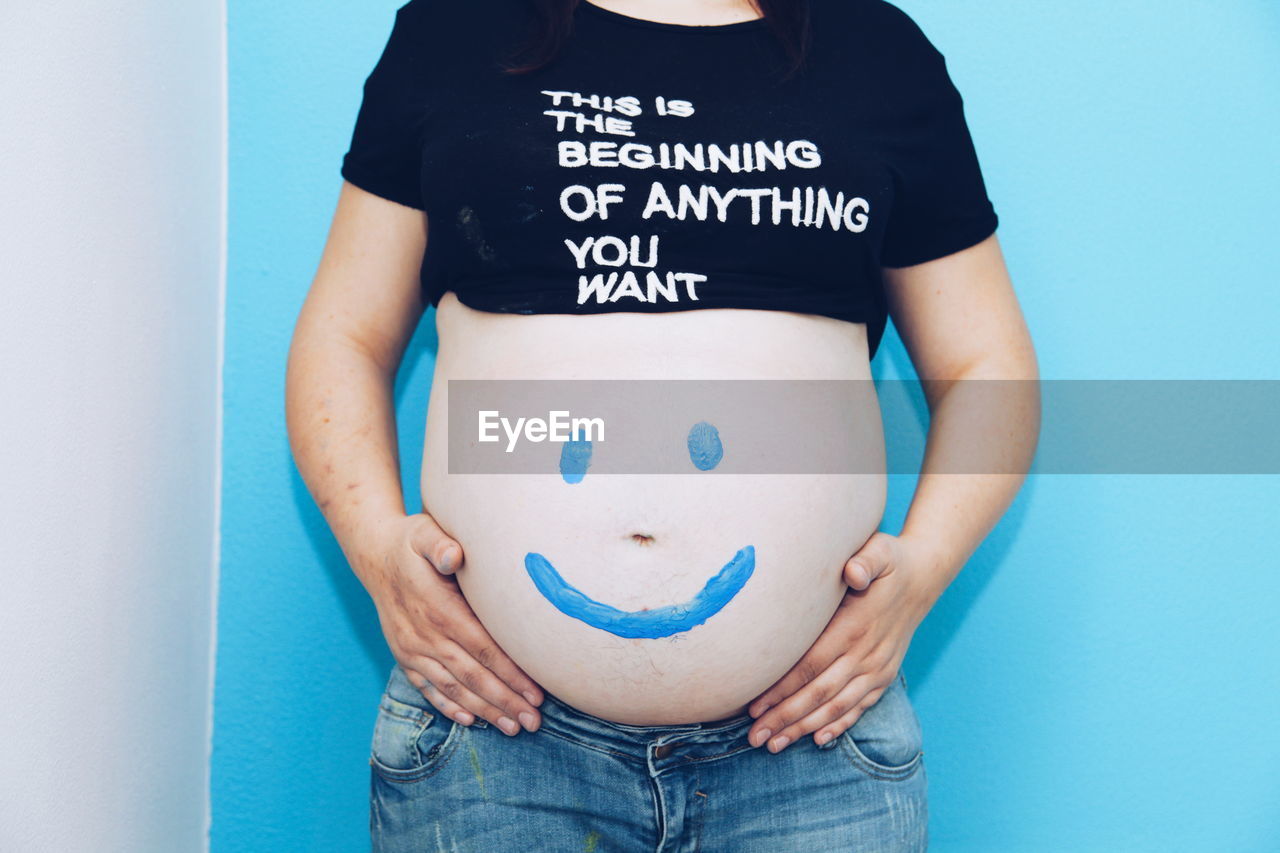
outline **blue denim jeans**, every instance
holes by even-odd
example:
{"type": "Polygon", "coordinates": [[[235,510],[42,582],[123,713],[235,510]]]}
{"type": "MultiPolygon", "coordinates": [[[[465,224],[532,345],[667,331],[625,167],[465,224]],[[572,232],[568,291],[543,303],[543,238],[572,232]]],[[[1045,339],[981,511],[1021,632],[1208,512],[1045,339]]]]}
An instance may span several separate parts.
{"type": "Polygon", "coordinates": [[[470,727],[454,722],[429,703],[396,666],[381,699],[371,750],[371,833],[375,852],[507,853],[511,851],[763,853],[859,851],[917,851],[927,849],[927,785],[920,726],[901,674],[847,732],[819,748],[809,734],[776,755],[746,741],[753,719],[746,715],[696,725],[627,726],[582,713],[545,691],[540,729],[510,737],[479,717],[470,727]]]}

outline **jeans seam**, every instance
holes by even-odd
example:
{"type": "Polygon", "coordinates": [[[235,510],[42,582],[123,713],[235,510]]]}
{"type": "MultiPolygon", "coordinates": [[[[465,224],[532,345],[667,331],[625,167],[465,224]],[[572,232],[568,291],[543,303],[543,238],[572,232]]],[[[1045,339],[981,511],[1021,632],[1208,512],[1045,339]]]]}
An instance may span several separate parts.
{"type": "Polygon", "coordinates": [[[890,767],[873,763],[870,759],[863,756],[847,731],[840,736],[846,757],[853,765],[867,774],[878,779],[887,780],[899,780],[907,778],[917,771],[922,764],[924,749],[919,750],[912,759],[899,767],[890,767]]]}
{"type": "Polygon", "coordinates": [[[378,800],[376,771],[371,764],[370,789],[370,831],[372,836],[375,841],[382,836],[383,830],[378,800]]]}
{"type": "MultiPolygon", "coordinates": [[[[370,767],[386,781],[394,783],[399,782],[417,782],[434,775],[445,767],[456,751],[459,742],[458,729],[459,724],[455,722],[449,734],[439,747],[434,759],[419,768],[408,770],[401,770],[389,767],[381,763],[371,751],[369,761],[370,767]]],[[[420,730],[418,737],[422,736],[420,730]]]]}
{"type": "Polygon", "coordinates": [[[605,747],[600,747],[588,744],[544,726],[538,729],[538,733],[544,733],[558,738],[578,747],[630,760],[642,766],[646,762],[634,755],[605,747]]]}
{"type": "Polygon", "coordinates": [[[708,756],[691,757],[685,759],[685,764],[693,764],[721,759],[730,756],[749,750],[754,749],[749,743],[729,750],[728,751],[708,756]]]}

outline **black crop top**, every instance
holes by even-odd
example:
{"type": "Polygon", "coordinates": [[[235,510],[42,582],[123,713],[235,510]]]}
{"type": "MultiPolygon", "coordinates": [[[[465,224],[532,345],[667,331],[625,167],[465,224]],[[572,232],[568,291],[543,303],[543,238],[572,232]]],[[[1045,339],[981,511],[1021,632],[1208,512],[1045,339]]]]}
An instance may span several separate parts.
{"type": "Polygon", "coordinates": [[[580,0],[566,47],[553,63],[528,75],[503,74],[496,65],[525,35],[529,4],[523,0],[411,0],[399,9],[383,53],[368,77],[341,174],[347,181],[377,195],[427,212],[430,234],[420,273],[424,300],[435,305],[448,290],[473,309],[523,314],[740,308],[794,311],[866,324],[873,355],[887,320],[879,269],[921,263],[966,248],[989,236],[997,226],[959,96],[943,58],[908,15],[884,0],[811,0],[812,39],[807,69],[779,83],[786,56],[764,20],[707,26],[658,23],[632,17],[580,0]]]}

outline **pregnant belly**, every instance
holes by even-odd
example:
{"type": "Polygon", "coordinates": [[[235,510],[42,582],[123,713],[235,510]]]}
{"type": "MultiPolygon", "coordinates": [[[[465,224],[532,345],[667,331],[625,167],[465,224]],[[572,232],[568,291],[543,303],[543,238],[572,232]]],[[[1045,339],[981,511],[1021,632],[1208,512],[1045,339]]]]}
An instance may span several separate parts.
{"type": "Polygon", "coordinates": [[[444,486],[438,493],[447,529],[463,544],[468,562],[456,576],[470,605],[501,647],[543,687],[583,711],[619,722],[642,725],[714,720],[742,712],[746,703],[788,670],[820,634],[843,596],[842,565],[876,527],[883,496],[875,477],[763,475],[748,487],[736,476],[692,483],[688,477],[655,475],[643,477],[588,477],[571,488],[550,478],[485,476],[444,486]]]}
{"type": "MultiPolygon", "coordinates": [[[[611,364],[593,327],[623,354],[628,333],[649,339],[665,318],[633,316],[620,322],[574,317],[574,334],[566,336],[562,318],[477,316],[446,299],[437,316],[441,345],[428,413],[422,489],[427,510],[463,546],[467,561],[456,577],[475,614],[501,647],[545,689],[580,710],[624,724],[649,725],[715,720],[741,713],[748,702],[785,673],[823,631],[844,593],[842,565],[875,530],[883,511],[885,480],[882,472],[828,474],[728,473],[567,474],[549,465],[543,473],[457,473],[449,466],[448,403],[445,388],[450,378],[564,378],[590,352],[591,376],[654,377],[654,372],[638,373],[624,355],[611,364]],[[556,353],[542,364],[528,353],[556,353]]],[[[793,377],[801,365],[810,377],[832,362],[856,376],[866,362],[840,361],[852,324],[817,327],[833,336],[824,346],[804,317],[740,311],[724,342],[724,363],[707,357],[723,318],[703,322],[697,357],[668,352],[659,373],[669,378],[793,377]],[[785,357],[753,362],[736,351],[744,324],[763,323],[753,338],[794,337],[785,357]]],[[[872,404],[858,433],[824,438],[867,443],[880,439],[878,411],[872,404]]],[[[684,412],[671,412],[674,431],[688,432],[684,412]]],[[[735,433],[731,417],[716,425],[726,437],[735,433]]]]}

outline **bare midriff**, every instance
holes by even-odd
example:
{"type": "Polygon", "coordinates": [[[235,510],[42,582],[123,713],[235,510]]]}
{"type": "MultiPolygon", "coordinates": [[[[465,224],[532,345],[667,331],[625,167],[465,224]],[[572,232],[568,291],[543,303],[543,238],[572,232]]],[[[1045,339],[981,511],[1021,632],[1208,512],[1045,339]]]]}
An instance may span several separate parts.
{"type": "MultiPolygon", "coordinates": [[[[499,314],[472,310],[448,292],[439,304],[436,317],[439,347],[427,417],[422,487],[425,509],[465,550],[465,566],[455,575],[473,611],[505,652],[547,691],[581,711],[627,725],[663,725],[717,720],[741,714],[752,699],[789,670],[825,628],[845,592],[843,565],[878,527],[884,509],[886,480],[883,469],[840,474],[766,473],[699,477],[676,474],[586,476],[570,485],[557,469],[541,474],[449,473],[447,381],[464,379],[547,380],[672,380],[809,379],[870,380],[866,326],[835,319],[780,311],[717,309],[648,314],[623,312],[584,316],[499,314]],[[620,611],[637,614],[688,602],[745,551],[753,561],[750,577],[713,615],[693,627],[663,636],[628,636],[563,612],[535,584],[526,559],[536,550],[579,592],[620,611]]],[[[884,458],[879,409],[873,393],[850,434],[824,435],[820,429],[804,440],[860,442],[874,458],[884,458]]],[[[735,424],[715,424],[729,453],[735,424]]],[[[682,433],[689,429],[674,412],[671,428],[682,433]]]]}

